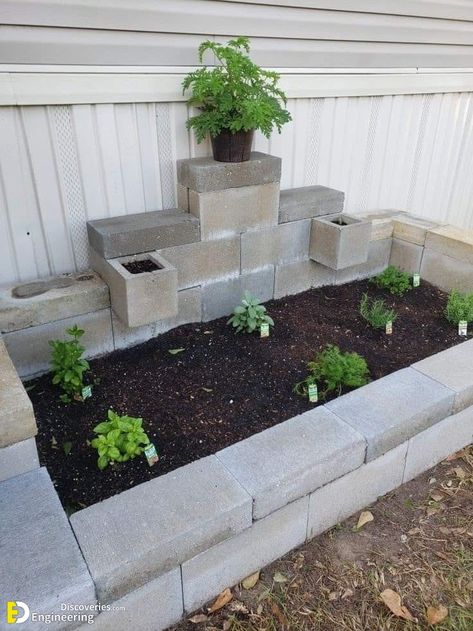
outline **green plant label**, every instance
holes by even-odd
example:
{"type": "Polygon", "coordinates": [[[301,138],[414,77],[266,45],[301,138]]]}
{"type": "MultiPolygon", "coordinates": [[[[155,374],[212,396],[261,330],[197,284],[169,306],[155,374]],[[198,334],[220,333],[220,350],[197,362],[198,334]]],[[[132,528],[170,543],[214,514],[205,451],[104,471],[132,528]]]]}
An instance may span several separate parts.
{"type": "Polygon", "coordinates": [[[460,321],[458,325],[458,334],[461,336],[467,336],[468,332],[468,322],[466,321],[460,321]]]}
{"type": "Polygon", "coordinates": [[[392,321],[388,321],[386,324],[386,334],[388,335],[392,334],[393,330],[393,325],[392,321]]]}
{"type": "Polygon", "coordinates": [[[316,384],[310,384],[308,387],[308,393],[309,401],[313,403],[318,402],[318,389],[316,384]]]}
{"type": "Polygon", "coordinates": [[[419,273],[415,273],[414,275],[413,273],[413,287],[419,287],[420,285],[420,275],[419,273]]]}
{"type": "Polygon", "coordinates": [[[154,444],[151,443],[145,448],[144,453],[147,459],[149,466],[153,466],[154,464],[158,462],[159,458],[155,447],[154,444]]]}
{"type": "Polygon", "coordinates": [[[92,396],[92,386],[88,385],[88,386],[83,387],[81,393],[82,400],[84,400],[84,401],[88,398],[92,396]]]}
{"type": "Polygon", "coordinates": [[[262,322],[260,328],[260,337],[262,338],[269,337],[270,330],[269,327],[269,323],[265,322],[262,322]]]}

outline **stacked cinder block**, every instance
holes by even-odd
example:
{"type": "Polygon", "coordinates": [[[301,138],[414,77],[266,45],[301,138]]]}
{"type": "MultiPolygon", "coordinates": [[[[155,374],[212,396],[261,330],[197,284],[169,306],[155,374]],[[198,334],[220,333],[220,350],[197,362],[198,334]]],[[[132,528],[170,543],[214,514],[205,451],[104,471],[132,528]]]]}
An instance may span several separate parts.
{"type": "Polygon", "coordinates": [[[39,467],[39,463],[35,439],[37,428],[32,404],[10,358],[1,336],[0,337],[0,482],[9,478],[39,467]]]}
{"type": "Polygon", "coordinates": [[[426,237],[421,269],[422,276],[428,281],[445,290],[455,288],[461,291],[473,291],[473,232],[450,226],[442,226],[429,231],[426,237]]]}

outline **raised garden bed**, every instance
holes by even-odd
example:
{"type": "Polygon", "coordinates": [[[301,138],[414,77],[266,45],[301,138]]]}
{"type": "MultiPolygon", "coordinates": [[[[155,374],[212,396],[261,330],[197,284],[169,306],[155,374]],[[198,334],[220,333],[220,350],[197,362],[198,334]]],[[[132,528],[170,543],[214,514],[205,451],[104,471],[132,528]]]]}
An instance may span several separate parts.
{"type": "Polygon", "coordinates": [[[372,379],[379,378],[462,341],[443,316],[447,295],[426,282],[399,299],[369,285],[371,295],[382,297],[399,312],[392,336],[367,326],[357,311],[361,296],[369,288],[366,280],[343,285],[314,289],[292,297],[271,301],[266,306],[277,324],[269,339],[234,334],[224,318],[208,323],[182,326],[134,348],[118,351],[91,362],[93,377],[99,381],[92,398],[83,403],[62,404],[48,374],[30,384],[29,394],[33,402],[39,430],[37,439],[41,462],[48,467],[64,506],[75,508],[89,505],[207,455],[312,408],[314,404],[292,392],[293,385],[306,375],[305,363],[327,343],[337,344],[344,351],[356,351],[367,359],[372,379]],[[95,451],[86,442],[93,437],[92,428],[105,418],[109,407],[122,414],[143,417],[145,430],[158,449],[160,461],[150,469],[144,457],[98,471],[95,451]],[[173,355],[169,350],[185,349],[173,355]]]}

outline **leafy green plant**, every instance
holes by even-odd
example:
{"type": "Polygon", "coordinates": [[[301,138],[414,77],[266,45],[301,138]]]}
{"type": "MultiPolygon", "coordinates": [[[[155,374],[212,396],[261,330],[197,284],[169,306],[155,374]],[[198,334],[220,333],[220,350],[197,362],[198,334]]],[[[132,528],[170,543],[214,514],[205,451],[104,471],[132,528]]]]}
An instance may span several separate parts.
{"type": "Polygon", "coordinates": [[[336,391],[339,396],[344,387],[356,388],[365,385],[369,380],[369,370],[365,359],[355,352],[348,353],[344,353],[335,345],[328,344],[322,351],[318,353],[313,361],[307,363],[309,374],[306,378],[294,386],[294,391],[298,394],[306,396],[308,392],[308,387],[313,384],[318,384],[320,398],[325,398],[329,392],[336,391]]]}
{"type": "Polygon", "coordinates": [[[191,89],[192,93],[187,103],[200,109],[200,113],[187,121],[187,127],[194,130],[198,143],[202,142],[209,133],[213,138],[225,129],[234,132],[258,129],[268,138],[275,126],[280,132],[282,125],[291,120],[290,114],[281,104],[286,104],[286,96],[277,86],[280,75],[275,72],[264,70],[253,62],[246,53],[250,51],[249,38],[239,37],[222,44],[208,40],[203,42],[198,49],[199,59],[201,63],[206,51],[213,53],[218,62],[218,66],[211,68],[200,68],[186,76],[183,82],[183,91],[191,89]]]}
{"type": "Polygon", "coordinates": [[[394,322],[397,316],[396,312],[392,309],[387,308],[383,299],[370,299],[369,294],[364,293],[359,306],[359,311],[362,317],[374,328],[380,329],[385,328],[388,322],[394,322]]]}
{"type": "Polygon", "coordinates": [[[52,349],[52,353],[50,366],[53,377],[52,384],[59,385],[64,392],[60,397],[61,401],[66,402],[70,402],[72,398],[79,400],[81,399],[81,393],[84,386],[84,374],[89,368],[89,364],[82,356],[85,349],[80,345],[79,340],[85,334],[83,330],[74,325],[73,327],[66,329],[67,334],[73,338],[70,340],[52,340],[48,342],[52,349]]]}
{"type": "Polygon", "coordinates": [[[458,325],[460,321],[473,322],[473,293],[461,293],[457,290],[452,290],[449,295],[445,311],[445,316],[450,323],[458,325]]]}
{"type": "Polygon", "coordinates": [[[150,444],[149,438],[142,427],[142,419],[128,416],[121,416],[117,414],[112,410],[108,410],[107,420],[98,424],[93,430],[97,437],[92,440],[91,444],[97,451],[99,457],[97,463],[100,470],[105,469],[110,463],[119,462],[125,462],[143,453],[146,446],[150,444]]]}
{"type": "Polygon", "coordinates": [[[393,266],[389,266],[380,274],[369,280],[379,287],[388,290],[392,294],[402,296],[412,288],[411,280],[409,274],[393,266]]]}
{"type": "Polygon", "coordinates": [[[270,326],[274,326],[274,321],[266,312],[266,308],[260,304],[259,300],[254,297],[247,291],[245,291],[241,303],[234,309],[234,313],[227,323],[232,325],[236,329],[236,333],[244,332],[251,333],[260,329],[262,324],[266,323],[270,326]]]}

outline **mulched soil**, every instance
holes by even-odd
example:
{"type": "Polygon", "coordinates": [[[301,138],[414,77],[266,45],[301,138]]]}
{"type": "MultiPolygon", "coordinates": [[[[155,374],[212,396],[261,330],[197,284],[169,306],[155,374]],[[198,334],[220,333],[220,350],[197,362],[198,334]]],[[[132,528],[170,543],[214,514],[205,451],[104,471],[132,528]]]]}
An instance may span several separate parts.
{"type": "Polygon", "coordinates": [[[37,439],[41,462],[47,466],[64,506],[76,508],[92,504],[207,455],[312,408],[314,404],[292,392],[294,384],[306,376],[305,364],[328,343],[336,344],[344,351],[356,351],[367,359],[372,379],[377,379],[432,354],[461,342],[456,330],[442,317],[447,295],[425,282],[401,298],[392,296],[363,281],[341,285],[318,288],[290,297],[269,302],[266,306],[276,325],[269,338],[261,339],[256,335],[234,334],[224,318],[210,322],[182,326],[136,347],[117,351],[91,362],[92,378],[99,380],[92,397],[83,403],[62,404],[58,399],[60,392],[51,383],[51,375],[45,375],[30,384],[34,386],[29,392],[35,410],[39,431],[37,439]],[[143,457],[99,471],[96,462],[96,451],[86,443],[93,438],[92,428],[106,418],[109,407],[119,413],[144,418],[143,425],[161,458],[151,469],[143,457]],[[370,295],[382,297],[399,312],[392,336],[368,327],[358,313],[358,305],[363,293],[369,289],[370,295]],[[173,349],[185,349],[175,355],[168,352],[173,349]],[[70,451],[63,444],[72,443],[70,451]]]}

